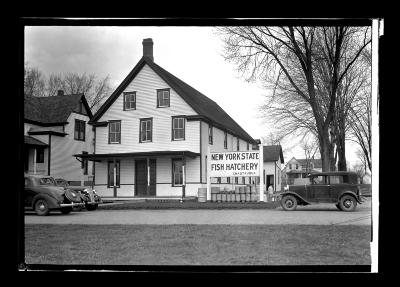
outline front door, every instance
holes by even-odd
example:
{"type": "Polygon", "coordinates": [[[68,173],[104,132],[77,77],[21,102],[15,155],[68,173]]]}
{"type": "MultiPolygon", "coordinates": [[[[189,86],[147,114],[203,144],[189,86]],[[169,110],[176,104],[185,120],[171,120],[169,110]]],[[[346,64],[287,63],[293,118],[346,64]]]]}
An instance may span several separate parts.
{"type": "Polygon", "coordinates": [[[327,176],[323,175],[322,176],[314,177],[313,176],[311,184],[309,185],[310,191],[308,194],[309,200],[312,202],[329,202],[330,198],[330,188],[327,176]]]}
{"type": "Polygon", "coordinates": [[[147,160],[136,160],[135,163],[135,191],[136,189],[135,196],[156,196],[156,159],[149,159],[150,173],[150,186],[148,186],[148,167],[147,160]]]}

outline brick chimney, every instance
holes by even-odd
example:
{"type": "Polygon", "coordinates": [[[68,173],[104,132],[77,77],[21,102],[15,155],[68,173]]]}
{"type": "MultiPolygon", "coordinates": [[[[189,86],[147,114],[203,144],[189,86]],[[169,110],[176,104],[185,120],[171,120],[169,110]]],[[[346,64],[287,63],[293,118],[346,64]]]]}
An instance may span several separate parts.
{"type": "Polygon", "coordinates": [[[63,96],[64,95],[64,91],[62,90],[58,90],[57,92],[57,96],[63,96]]]}
{"type": "Polygon", "coordinates": [[[143,39],[143,43],[142,41],[143,47],[143,56],[150,58],[153,62],[154,61],[153,52],[153,42],[151,38],[146,38],[148,39],[143,39]]]}

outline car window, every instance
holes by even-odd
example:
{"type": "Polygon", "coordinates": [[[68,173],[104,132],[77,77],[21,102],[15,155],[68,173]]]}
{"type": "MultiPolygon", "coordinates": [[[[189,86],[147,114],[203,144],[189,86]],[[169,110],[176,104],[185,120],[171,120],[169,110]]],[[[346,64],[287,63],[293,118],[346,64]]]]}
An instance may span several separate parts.
{"type": "Polygon", "coordinates": [[[42,185],[56,186],[55,182],[53,178],[40,178],[39,180],[39,184],[42,185]]]}
{"type": "Polygon", "coordinates": [[[322,176],[317,176],[313,177],[312,181],[313,183],[314,184],[326,184],[326,176],[320,175],[322,176]]]}

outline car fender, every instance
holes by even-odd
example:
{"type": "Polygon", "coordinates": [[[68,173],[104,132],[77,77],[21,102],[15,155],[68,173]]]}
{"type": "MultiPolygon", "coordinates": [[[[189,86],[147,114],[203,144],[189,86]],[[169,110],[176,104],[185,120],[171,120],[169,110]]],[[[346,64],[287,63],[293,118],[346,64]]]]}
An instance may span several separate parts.
{"type": "Polygon", "coordinates": [[[39,194],[35,196],[34,195],[32,202],[32,208],[34,209],[35,204],[38,199],[45,199],[49,205],[50,210],[51,209],[60,208],[60,206],[57,200],[54,198],[46,194],[39,194]]]}
{"type": "Polygon", "coordinates": [[[337,205],[340,201],[340,198],[345,195],[347,195],[345,194],[351,195],[355,198],[357,202],[361,204],[362,203],[359,197],[360,196],[356,196],[358,195],[352,191],[348,190],[346,191],[344,191],[340,193],[337,200],[337,205]]]}
{"type": "Polygon", "coordinates": [[[286,195],[292,195],[298,198],[308,204],[312,204],[299,195],[297,193],[289,191],[286,191],[280,194],[281,198],[286,195]]]}

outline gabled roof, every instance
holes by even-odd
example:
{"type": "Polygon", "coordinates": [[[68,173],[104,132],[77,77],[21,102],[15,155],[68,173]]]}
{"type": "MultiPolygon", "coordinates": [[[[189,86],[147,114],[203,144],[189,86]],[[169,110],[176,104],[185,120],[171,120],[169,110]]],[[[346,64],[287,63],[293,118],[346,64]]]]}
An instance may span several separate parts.
{"type": "MultiPolygon", "coordinates": [[[[313,162],[314,166],[314,168],[322,168],[322,160],[320,159],[311,159],[308,161],[313,162]]],[[[307,164],[307,159],[297,159],[297,160],[304,168],[307,164]]]]}
{"type": "Polygon", "coordinates": [[[89,118],[93,117],[84,95],[85,94],[79,93],[81,94],[75,94],[58,96],[44,97],[38,97],[24,96],[24,119],[28,121],[35,122],[41,124],[65,124],[71,112],[75,111],[78,106],[79,102],[82,100],[89,118]]]}
{"type": "Polygon", "coordinates": [[[281,145],[270,145],[268,146],[263,146],[263,158],[264,162],[267,161],[278,161],[280,158],[281,163],[284,163],[283,153],[281,145]]]}
{"type": "Polygon", "coordinates": [[[24,143],[28,145],[37,146],[41,146],[45,147],[49,145],[48,144],[44,143],[41,141],[37,139],[30,136],[24,136],[24,143]]]}
{"type": "Polygon", "coordinates": [[[146,64],[152,68],[155,73],[159,76],[174,90],[184,99],[187,104],[202,117],[200,119],[210,122],[212,124],[216,124],[234,135],[250,142],[255,143],[255,140],[234,121],[219,105],[195,89],[156,64],[149,57],[142,57],[140,61],[137,64],[97,112],[89,123],[96,122],[112,104],[146,64]]]}

